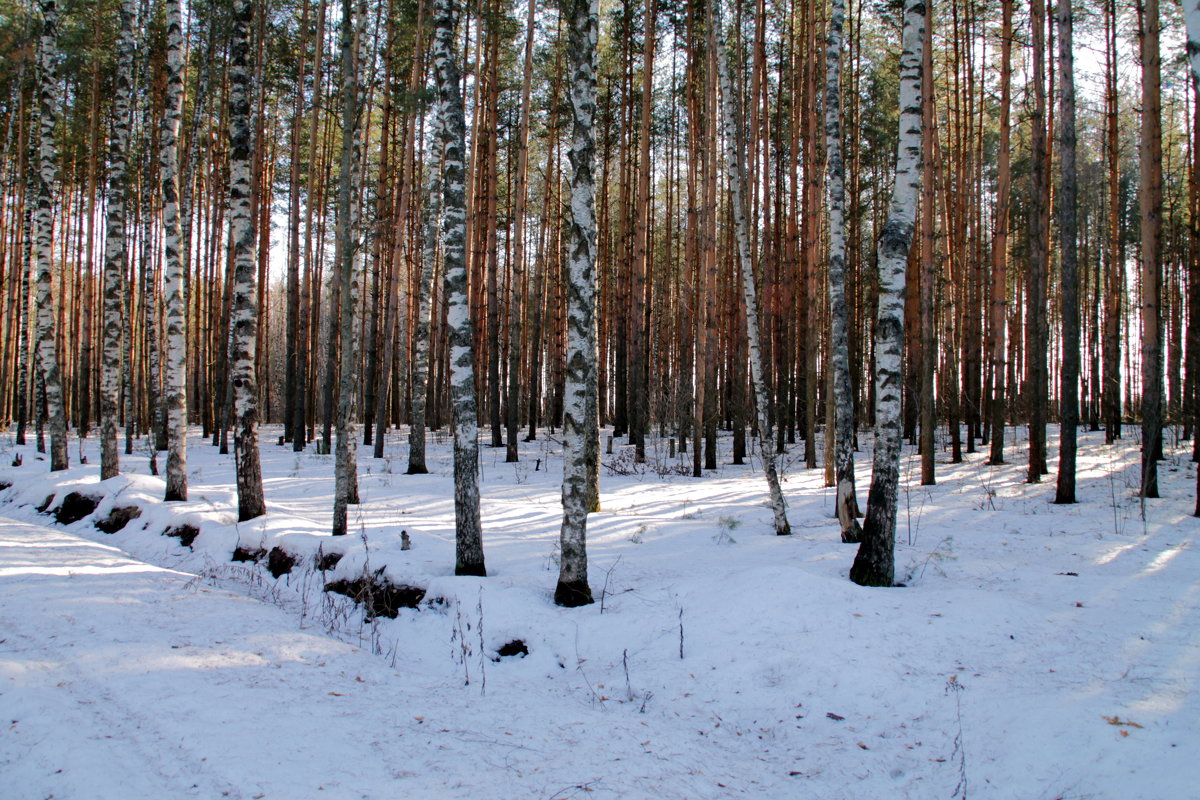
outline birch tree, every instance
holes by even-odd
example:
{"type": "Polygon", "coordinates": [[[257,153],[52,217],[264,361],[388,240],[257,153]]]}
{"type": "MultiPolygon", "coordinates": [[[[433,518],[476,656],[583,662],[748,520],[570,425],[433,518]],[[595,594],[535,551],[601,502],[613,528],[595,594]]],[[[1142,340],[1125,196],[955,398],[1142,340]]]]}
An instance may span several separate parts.
{"type": "Polygon", "coordinates": [[[744,173],[734,117],[734,103],[728,65],[727,45],[724,36],[719,0],[709,0],[712,30],[719,40],[716,50],[718,78],[720,93],[720,115],[723,131],[725,167],[731,194],[731,202],[735,225],[735,239],[742,280],[742,297],[745,308],[746,330],[759,433],[758,443],[765,470],[776,535],[787,535],[791,533],[778,475],[777,454],[772,446],[771,423],[765,379],[765,369],[760,344],[758,304],[754,268],[751,260],[744,173]]]}
{"type": "MultiPolygon", "coordinates": [[[[339,303],[336,325],[340,337],[339,386],[335,463],[335,490],[332,535],[344,535],[347,531],[347,505],[359,503],[357,479],[357,442],[354,427],[358,393],[357,320],[359,278],[356,266],[359,247],[359,236],[357,190],[360,165],[360,99],[358,69],[358,40],[354,0],[343,0],[341,25],[342,73],[342,147],[339,171],[338,216],[335,256],[338,271],[339,303]]],[[[365,12],[357,15],[359,26],[365,18],[365,12]]]]}
{"type": "Polygon", "coordinates": [[[33,238],[36,263],[36,325],[35,366],[43,387],[50,439],[51,472],[68,468],[67,423],[56,341],[55,316],[52,287],[53,279],[53,190],[56,179],[56,153],[55,133],[58,111],[57,63],[58,15],[56,0],[40,0],[43,22],[40,42],[39,101],[39,137],[36,206],[33,216],[33,238]]]}
{"type": "Polygon", "coordinates": [[[587,577],[586,526],[590,502],[588,460],[589,418],[594,414],[597,362],[595,334],[596,239],[594,168],[595,154],[594,122],[596,111],[596,52],[599,25],[597,0],[563,0],[562,9],[568,31],[567,59],[569,74],[568,90],[572,112],[572,139],[568,155],[571,168],[567,295],[567,343],[563,422],[563,520],[560,532],[560,571],[554,599],[559,606],[576,607],[594,602],[587,577]]]}
{"type": "Polygon", "coordinates": [[[418,287],[418,308],[415,329],[413,334],[414,346],[412,366],[412,403],[407,474],[426,474],[426,414],[428,391],[428,370],[431,341],[432,285],[438,251],[438,227],[441,205],[441,153],[443,141],[441,126],[444,114],[436,100],[432,121],[433,128],[429,156],[426,166],[426,183],[422,211],[422,237],[421,268],[418,287]]]}
{"type": "Polygon", "coordinates": [[[182,53],[183,49],[180,0],[164,0],[167,44],[166,57],[167,82],[164,114],[160,130],[160,169],[164,247],[163,281],[166,333],[164,404],[166,415],[167,454],[165,501],[186,501],[188,494],[186,447],[187,419],[186,370],[187,355],[186,324],[185,269],[181,252],[181,229],[179,212],[178,137],[183,98],[182,53]]]}
{"type": "Polygon", "coordinates": [[[252,80],[249,68],[251,48],[249,30],[254,11],[253,0],[233,0],[233,30],[230,49],[229,132],[230,160],[230,228],[234,265],[229,341],[229,369],[233,395],[235,466],[240,522],[265,514],[258,436],[258,394],[255,370],[256,340],[258,317],[256,287],[256,221],[251,213],[250,183],[252,134],[250,108],[252,80]]]}
{"type": "Polygon", "coordinates": [[[879,279],[880,283],[877,320],[875,395],[876,399],[875,452],[866,518],[861,543],[850,571],[850,579],[859,585],[890,586],[894,583],[894,548],[901,439],[901,373],[904,337],[904,311],[905,273],[914,228],[917,196],[921,173],[922,93],[922,56],[925,43],[926,1],[905,0],[899,87],[900,114],[895,183],[886,221],[878,242],[879,279]]]}
{"type": "Polygon", "coordinates": [[[849,312],[846,296],[845,252],[846,248],[844,170],[841,148],[841,58],[845,12],[845,0],[832,0],[826,55],[825,126],[828,179],[829,225],[830,230],[828,280],[832,335],[830,353],[833,370],[835,429],[836,511],[843,543],[855,543],[861,540],[861,527],[858,522],[854,466],[854,401],[850,373],[849,334],[849,312]]]}
{"type": "Polygon", "coordinates": [[[125,314],[125,277],[127,270],[126,226],[127,162],[131,115],[130,107],[134,48],[133,23],[137,12],[134,0],[123,0],[119,7],[120,26],[116,49],[117,55],[114,82],[112,121],[108,158],[105,260],[103,275],[103,301],[100,410],[101,480],[111,478],[119,474],[118,429],[118,404],[122,359],[122,327],[125,314]]]}
{"type": "Polygon", "coordinates": [[[475,391],[475,360],[473,328],[470,314],[465,249],[466,228],[465,173],[465,122],[459,70],[454,42],[456,11],[453,0],[434,0],[435,26],[432,53],[442,124],[442,218],[443,276],[450,344],[450,396],[454,420],[454,468],[456,535],[456,575],[486,576],[479,506],[477,405],[475,391]]]}

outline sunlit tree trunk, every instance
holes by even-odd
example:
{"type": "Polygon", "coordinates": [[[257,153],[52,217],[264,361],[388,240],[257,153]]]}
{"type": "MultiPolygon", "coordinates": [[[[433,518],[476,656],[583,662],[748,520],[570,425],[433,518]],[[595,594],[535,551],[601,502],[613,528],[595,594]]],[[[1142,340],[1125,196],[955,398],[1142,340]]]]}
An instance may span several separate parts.
{"type": "Polygon", "coordinates": [[[846,250],[844,168],[841,146],[841,58],[845,12],[845,0],[832,0],[830,26],[826,55],[825,126],[829,196],[829,289],[832,335],[830,351],[833,370],[832,385],[834,397],[835,431],[836,509],[843,543],[857,543],[861,537],[861,527],[858,522],[854,466],[854,399],[850,375],[849,330],[849,310],[846,294],[846,250]]]}
{"type": "Polygon", "coordinates": [[[181,13],[179,0],[165,0],[167,37],[167,91],[165,113],[162,121],[160,162],[163,204],[163,219],[165,250],[163,281],[166,325],[165,386],[166,428],[168,444],[165,501],[187,501],[188,490],[186,452],[187,413],[186,366],[187,361],[185,275],[180,249],[180,227],[178,197],[177,138],[183,102],[181,13]]]}
{"type": "Polygon", "coordinates": [[[776,535],[791,534],[778,474],[777,456],[771,444],[771,423],[768,410],[768,397],[764,376],[765,370],[760,343],[758,303],[753,266],[751,262],[743,162],[739,147],[728,63],[727,46],[724,36],[719,0],[709,0],[710,23],[715,31],[721,119],[723,131],[725,163],[735,224],[736,247],[742,280],[742,297],[746,313],[746,332],[750,356],[749,360],[755,396],[760,452],[764,464],[776,535]]]}
{"type": "Polygon", "coordinates": [[[229,130],[230,160],[230,228],[234,265],[230,322],[230,378],[233,394],[235,465],[240,522],[266,514],[258,440],[258,395],[255,368],[256,338],[258,319],[256,284],[256,222],[250,209],[250,171],[252,136],[250,108],[253,81],[249,70],[250,50],[249,29],[254,10],[253,0],[233,0],[233,32],[230,51],[229,130]]]}
{"type": "Polygon", "coordinates": [[[108,160],[105,259],[103,275],[103,297],[100,410],[101,480],[119,475],[118,431],[119,417],[118,402],[122,369],[122,327],[125,316],[125,276],[127,268],[126,207],[128,190],[127,162],[131,115],[130,109],[134,43],[133,29],[136,6],[134,0],[124,0],[119,7],[120,22],[113,96],[113,111],[108,160]]]}
{"type": "Polygon", "coordinates": [[[903,42],[900,63],[900,115],[895,184],[886,222],[879,239],[878,250],[880,284],[876,354],[876,410],[874,466],[862,541],[850,571],[850,579],[859,585],[890,586],[894,583],[894,550],[901,437],[900,403],[902,386],[901,373],[903,352],[905,272],[913,231],[921,172],[922,94],[922,60],[925,37],[926,3],[921,0],[906,0],[904,10],[903,42]]]}
{"type": "Polygon", "coordinates": [[[568,30],[569,94],[573,117],[570,163],[570,234],[568,248],[567,363],[563,426],[563,520],[560,532],[560,572],[555,591],[555,603],[572,608],[594,602],[587,575],[586,528],[589,504],[588,443],[590,418],[595,412],[595,374],[597,367],[595,332],[596,248],[595,200],[593,173],[595,155],[594,122],[596,111],[596,51],[599,26],[597,0],[563,0],[562,9],[568,30]]]}
{"type": "Polygon", "coordinates": [[[455,513],[456,519],[456,575],[486,575],[479,508],[477,407],[475,389],[475,361],[473,328],[470,316],[465,253],[465,123],[459,71],[454,45],[455,17],[454,0],[434,0],[435,29],[432,52],[441,115],[443,220],[442,229],[444,288],[448,311],[447,322],[450,340],[450,390],[455,429],[454,442],[455,513]]]}
{"type": "Polygon", "coordinates": [[[33,234],[37,282],[35,367],[43,387],[50,440],[50,470],[55,471],[68,469],[68,458],[66,411],[60,377],[52,287],[53,277],[53,194],[56,177],[56,150],[55,133],[58,111],[57,63],[58,15],[56,0],[41,0],[40,5],[43,17],[39,57],[39,138],[36,202],[33,218],[33,234]]]}

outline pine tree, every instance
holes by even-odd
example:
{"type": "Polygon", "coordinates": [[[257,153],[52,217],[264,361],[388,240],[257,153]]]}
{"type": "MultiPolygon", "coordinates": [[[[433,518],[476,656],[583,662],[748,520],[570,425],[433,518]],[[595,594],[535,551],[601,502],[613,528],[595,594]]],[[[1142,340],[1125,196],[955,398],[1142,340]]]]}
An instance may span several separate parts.
{"type": "Polygon", "coordinates": [[[1077,217],[1076,125],[1073,41],[1073,13],[1070,0],[1058,0],[1057,19],[1059,39],[1060,120],[1059,125],[1060,184],[1059,193],[1059,224],[1061,255],[1060,268],[1063,361],[1060,379],[1060,455],[1055,503],[1066,504],[1075,503],[1077,431],[1079,420],[1078,388],[1080,365],[1080,340],[1077,217]]]}

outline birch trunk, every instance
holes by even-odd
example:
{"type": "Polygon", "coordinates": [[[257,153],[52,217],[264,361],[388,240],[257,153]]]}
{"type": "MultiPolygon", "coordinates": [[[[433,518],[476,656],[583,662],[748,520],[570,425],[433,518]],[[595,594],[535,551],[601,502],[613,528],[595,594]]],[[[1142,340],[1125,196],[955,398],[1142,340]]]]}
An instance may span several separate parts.
{"type": "Polygon", "coordinates": [[[240,522],[265,514],[258,436],[258,397],[255,367],[257,320],[256,271],[256,226],[250,210],[250,173],[252,134],[250,109],[251,91],[249,26],[253,17],[253,0],[234,0],[230,68],[229,114],[230,160],[230,222],[234,267],[229,342],[229,369],[233,395],[235,465],[240,522]]]}
{"type": "Polygon", "coordinates": [[[412,368],[412,403],[407,474],[424,474],[428,472],[425,456],[429,358],[432,346],[431,337],[432,285],[438,251],[438,224],[442,205],[440,192],[442,137],[441,125],[443,113],[440,106],[434,110],[430,153],[426,168],[426,184],[422,214],[422,226],[423,230],[421,270],[418,289],[418,311],[414,334],[414,348],[412,368]]]}
{"type": "Polygon", "coordinates": [[[894,584],[894,550],[901,439],[900,411],[902,354],[904,338],[904,301],[906,265],[914,227],[917,196],[921,173],[922,93],[922,57],[925,44],[925,0],[906,0],[900,66],[900,118],[895,185],[886,222],[880,236],[878,247],[880,289],[878,301],[875,394],[875,455],[862,541],[850,571],[850,579],[859,585],[890,586],[894,584]]]}
{"type": "Polygon", "coordinates": [[[357,188],[359,184],[360,156],[360,99],[358,69],[359,28],[365,19],[364,9],[356,9],[353,0],[343,0],[341,27],[342,71],[342,145],[339,173],[337,232],[335,254],[338,271],[339,297],[338,316],[331,327],[337,330],[340,338],[339,389],[336,420],[335,488],[332,535],[344,535],[347,531],[347,505],[359,503],[357,477],[357,440],[354,428],[358,392],[357,313],[359,288],[357,264],[359,244],[357,188]]]}
{"type": "Polygon", "coordinates": [[[586,526],[590,502],[589,457],[588,438],[596,407],[596,352],[595,329],[596,241],[594,167],[595,154],[594,121],[596,110],[596,51],[599,25],[597,0],[564,0],[562,10],[568,30],[569,92],[573,118],[569,159],[571,167],[570,190],[570,233],[568,247],[567,347],[563,423],[563,520],[560,532],[560,571],[554,599],[559,606],[576,607],[594,602],[587,577],[586,526]]]}
{"type": "Polygon", "coordinates": [[[119,397],[122,360],[122,326],[125,315],[125,277],[128,259],[126,238],[127,162],[131,115],[130,105],[134,48],[133,26],[137,8],[132,0],[124,0],[119,9],[120,19],[113,104],[113,116],[108,159],[105,258],[102,295],[103,299],[100,410],[101,480],[112,478],[119,473],[118,433],[119,397]]]}
{"type": "Polygon", "coordinates": [[[1078,288],[1077,208],[1076,125],[1073,44],[1073,14],[1070,0],[1058,0],[1057,21],[1059,36],[1060,119],[1059,136],[1060,164],[1059,212],[1062,334],[1062,362],[1060,396],[1060,453],[1055,502],[1061,504],[1075,504],[1077,431],[1079,419],[1080,330],[1078,288]]]}
{"type": "Polygon", "coordinates": [[[55,131],[58,110],[57,63],[58,13],[55,0],[40,0],[43,19],[40,53],[39,108],[39,123],[40,131],[36,205],[33,217],[37,291],[35,367],[43,384],[50,440],[51,472],[68,468],[67,424],[57,351],[52,290],[53,270],[53,189],[56,178],[56,154],[55,131]]]}
{"type": "Polygon", "coordinates": [[[710,22],[719,41],[716,48],[717,66],[720,94],[720,116],[724,142],[724,157],[735,227],[735,237],[740,268],[751,374],[759,432],[758,443],[765,470],[776,535],[787,535],[791,533],[778,474],[777,456],[771,444],[771,422],[768,409],[768,397],[765,380],[765,366],[760,345],[758,303],[754,277],[755,273],[751,259],[742,155],[737,143],[734,103],[728,65],[727,44],[724,37],[719,0],[709,0],[710,22]]]}
{"type": "Polygon", "coordinates": [[[444,288],[447,304],[447,324],[450,342],[450,391],[454,422],[454,460],[457,575],[486,575],[479,508],[477,407],[475,391],[475,362],[473,327],[470,315],[465,251],[466,227],[465,172],[465,122],[459,68],[454,50],[455,0],[434,0],[435,28],[432,51],[441,116],[443,217],[442,226],[444,288]]]}
{"type": "Polygon", "coordinates": [[[826,55],[825,124],[829,198],[829,290],[832,336],[831,351],[835,422],[836,511],[843,543],[857,543],[861,540],[854,472],[854,399],[850,374],[849,333],[849,311],[846,295],[846,259],[844,167],[841,149],[841,100],[840,83],[845,7],[844,0],[832,0],[829,34],[826,55]]]}
{"type": "Polygon", "coordinates": [[[167,75],[166,105],[161,128],[160,164],[163,202],[164,254],[163,286],[165,307],[166,338],[164,401],[166,413],[167,456],[165,501],[186,501],[188,493],[186,448],[187,418],[186,373],[187,352],[186,325],[185,267],[181,253],[181,228],[179,214],[179,182],[177,164],[178,134],[183,102],[182,56],[182,34],[180,0],[165,0],[167,45],[166,59],[167,75]]]}

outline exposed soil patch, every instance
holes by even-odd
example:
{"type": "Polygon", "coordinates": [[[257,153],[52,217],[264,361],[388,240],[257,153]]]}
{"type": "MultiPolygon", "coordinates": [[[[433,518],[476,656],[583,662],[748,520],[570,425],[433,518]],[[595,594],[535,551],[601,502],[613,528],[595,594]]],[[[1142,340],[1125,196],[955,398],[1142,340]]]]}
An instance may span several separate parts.
{"type": "Polygon", "coordinates": [[[11,488],[12,484],[8,482],[0,481],[0,492],[11,488]]]}
{"type": "Polygon", "coordinates": [[[529,648],[523,640],[517,639],[505,644],[497,650],[497,654],[500,658],[511,657],[523,657],[529,655],[529,648]]]}
{"type": "Polygon", "coordinates": [[[381,571],[369,576],[364,576],[354,579],[341,579],[325,584],[324,591],[342,594],[366,607],[366,616],[368,620],[380,616],[396,618],[400,608],[417,608],[425,596],[426,590],[420,587],[405,585],[394,585],[381,575],[381,571]]]}
{"type": "Polygon", "coordinates": [[[101,498],[76,492],[71,492],[65,498],[55,513],[55,520],[62,525],[68,525],[78,521],[93,513],[101,500],[101,498]]]}
{"type": "Polygon", "coordinates": [[[95,527],[105,533],[112,534],[124,529],[129,522],[141,516],[141,509],[135,506],[121,506],[113,508],[107,518],[95,522],[95,527]]]}
{"type": "Polygon", "coordinates": [[[277,579],[286,574],[290,573],[293,568],[299,563],[299,558],[276,546],[271,549],[267,558],[267,566],[273,577],[277,579]]]}
{"type": "Polygon", "coordinates": [[[235,562],[258,562],[267,556],[267,551],[262,548],[251,549],[238,546],[233,552],[231,560],[235,562]]]}
{"type": "Polygon", "coordinates": [[[326,553],[319,550],[315,557],[315,565],[316,569],[323,572],[333,570],[343,557],[343,553],[332,552],[326,553]]]}
{"type": "Polygon", "coordinates": [[[163,535],[179,539],[182,546],[191,548],[192,544],[199,534],[199,529],[195,526],[188,524],[184,524],[169,528],[163,532],[163,535]]]}
{"type": "Polygon", "coordinates": [[[56,495],[49,495],[40,505],[36,506],[36,510],[40,513],[46,514],[49,508],[53,503],[55,499],[56,495]]]}

